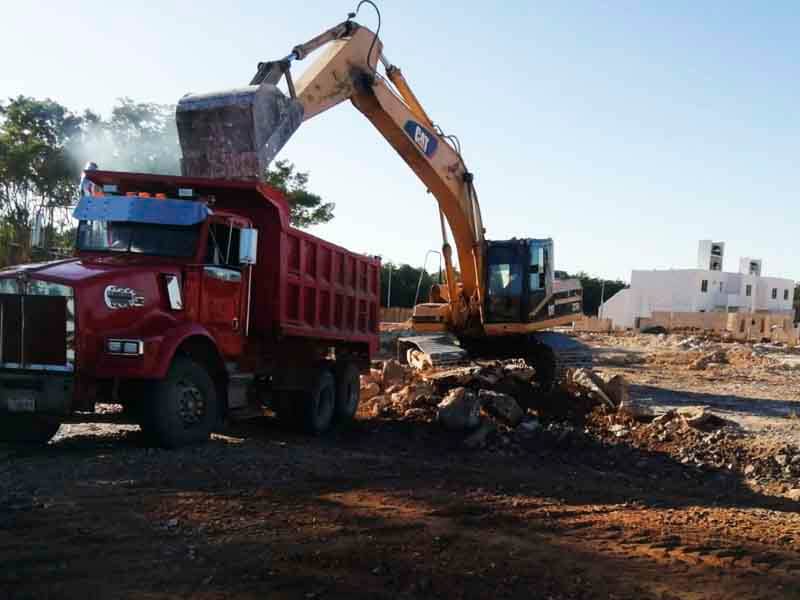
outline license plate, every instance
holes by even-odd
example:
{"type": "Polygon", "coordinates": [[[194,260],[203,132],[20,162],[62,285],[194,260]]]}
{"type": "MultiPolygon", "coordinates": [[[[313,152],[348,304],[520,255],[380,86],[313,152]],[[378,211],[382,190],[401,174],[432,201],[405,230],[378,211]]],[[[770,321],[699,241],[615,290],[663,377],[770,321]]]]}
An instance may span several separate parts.
{"type": "Polygon", "coordinates": [[[11,412],[35,412],[36,407],[35,396],[32,392],[10,392],[6,397],[7,408],[11,412]]]}

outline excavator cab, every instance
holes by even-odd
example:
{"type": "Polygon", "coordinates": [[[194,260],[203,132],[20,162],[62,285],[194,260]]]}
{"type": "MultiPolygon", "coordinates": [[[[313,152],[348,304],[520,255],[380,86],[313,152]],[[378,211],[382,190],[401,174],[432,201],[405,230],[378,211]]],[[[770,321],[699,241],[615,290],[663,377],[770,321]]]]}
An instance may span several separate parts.
{"type": "Polygon", "coordinates": [[[485,321],[486,325],[499,324],[535,324],[555,320],[562,320],[566,316],[573,316],[581,311],[582,289],[579,280],[555,278],[553,240],[548,239],[516,239],[501,241],[486,241],[486,278],[485,321]]]}
{"type": "Polygon", "coordinates": [[[537,310],[552,292],[553,284],[552,239],[513,239],[505,241],[487,241],[486,264],[486,302],[485,319],[487,323],[526,323],[535,320],[537,310]]]}

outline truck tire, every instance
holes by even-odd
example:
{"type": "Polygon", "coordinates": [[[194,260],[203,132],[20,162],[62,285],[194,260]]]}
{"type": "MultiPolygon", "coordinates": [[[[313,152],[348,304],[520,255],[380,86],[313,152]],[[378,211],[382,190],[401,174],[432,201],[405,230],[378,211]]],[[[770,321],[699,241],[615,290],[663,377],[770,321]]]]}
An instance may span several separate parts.
{"type": "Polygon", "coordinates": [[[174,448],[208,441],[212,430],[218,425],[219,407],[215,384],[204,367],[186,357],[178,356],[174,360],[165,378],[154,383],[151,396],[147,401],[142,427],[145,434],[154,444],[167,448],[174,448]]]}
{"type": "Polygon", "coordinates": [[[302,426],[305,431],[312,434],[319,434],[328,430],[333,422],[336,409],[336,382],[329,368],[321,368],[310,389],[303,394],[302,411],[302,426]]]}
{"type": "Polygon", "coordinates": [[[26,415],[3,415],[0,419],[0,442],[16,444],[35,444],[44,445],[54,436],[60,427],[60,422],[46,417],[26,415]]]}
{"type": "Polygon", "coordinates": [[[347,423],[353,420],[358,409],[360,397],[360,373],[356,365],[351,362],[346,362],[337,369],[336,386],[336,394],[335,419],[338,424],[347,423]]]}

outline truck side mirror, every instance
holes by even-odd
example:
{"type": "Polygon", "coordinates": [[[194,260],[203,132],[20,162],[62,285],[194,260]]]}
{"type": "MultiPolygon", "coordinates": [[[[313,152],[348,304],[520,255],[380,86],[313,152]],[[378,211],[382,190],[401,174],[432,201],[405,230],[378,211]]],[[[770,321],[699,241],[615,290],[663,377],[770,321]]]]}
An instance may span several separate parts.
{"type": "Polygon", "coordinates": [[[239,260],[241,264],[254,265],[257,263],[258,230],[251,228],[240,230],[240,237],[239,260]]]}

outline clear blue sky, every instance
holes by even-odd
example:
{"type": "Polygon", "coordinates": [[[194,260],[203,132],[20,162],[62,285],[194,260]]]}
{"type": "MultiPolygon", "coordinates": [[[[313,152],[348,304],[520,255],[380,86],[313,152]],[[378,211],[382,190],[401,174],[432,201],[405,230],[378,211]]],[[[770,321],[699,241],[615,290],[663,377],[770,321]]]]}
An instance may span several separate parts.
{"type": "MultiPolygon", "coordinates": [[[[383,39],[387,56],[401,67],[434,120],[463,141],[465,158],[475,176],[489,238],[554,236],[558,268],[627,279],[633,268],[694,267],[699,238],[727,241],[726,270],[736,270],[739,255],[764,258],[765,274],[800,278],[800,238],[795,228],[799,177],[800,2],[678,1],[620,2],[442,2],[382,0],[383,39]]],[[[0,96],[52,97],[74,109],[108,110],[118,96],[173,104],[183,93],[209,91],[248,83],[257,61],[282,57],[293,46],[343,19],[356,0],[305,0],[301,2],[121,1],[7,2],[2,11],[0,96]]],[[[420,264],[427,249],[440,247],[436,204],[402,161],[352,106],[346,103],[304,125],[282,154],[310,173],[312,190],[337,203],[336,220],[314,232],[351,248],[383,255],[386,259],[420,264]]],[[[358,20],[373,28],[374,16],[365,6],[358,20]]]]}

